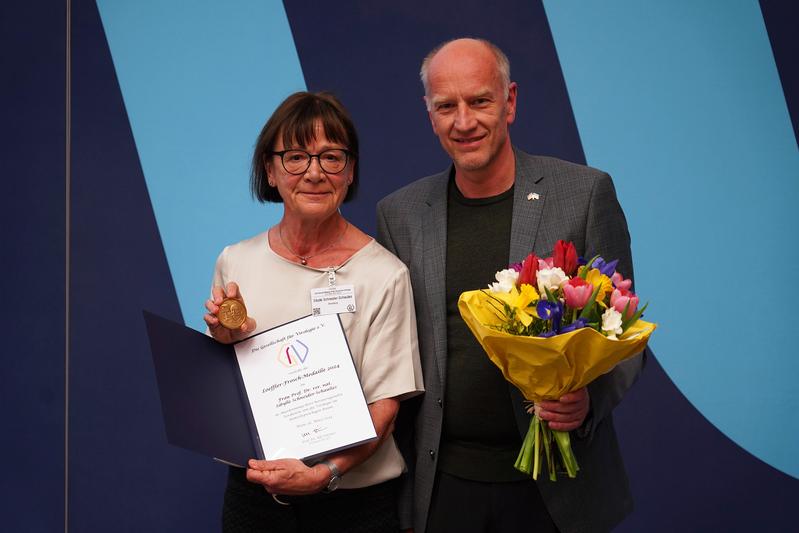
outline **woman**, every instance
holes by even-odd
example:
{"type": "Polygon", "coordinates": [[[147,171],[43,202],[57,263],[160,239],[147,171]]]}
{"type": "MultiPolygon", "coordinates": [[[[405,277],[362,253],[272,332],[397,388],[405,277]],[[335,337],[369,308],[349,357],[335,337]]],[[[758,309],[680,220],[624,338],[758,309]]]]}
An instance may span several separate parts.
{"type": "Polygon", "coordinates": [[[356,311],[340,315],[378,440],[332,454],[311,467],[296,459],[250,462],[246,471],[231,467],[223,506],[224,531],[398,531],[394,481],[406,467],[391,435],[400,400],[422,391],[413,305],[407,267],[367,235],[344,219],[338,208],[353,196],[358,182],[358,140],[352,121],[340,102],[330,94],[302,93],[291,94],[275,111],[258,138],[252,163],[251,190],[260,202],[282,202],[284,207],[280,223],[252,238],[225,248],[217,260],[211,298],[206,303],[207,313],[204,317],[210,332],[218,341],[229,343],[311,313],[310,290],[331,284],[355,286],[356,311]],[[221,326],[217,314],[225,296],[244,300],[249,319],[236,331],[221,326]]]}

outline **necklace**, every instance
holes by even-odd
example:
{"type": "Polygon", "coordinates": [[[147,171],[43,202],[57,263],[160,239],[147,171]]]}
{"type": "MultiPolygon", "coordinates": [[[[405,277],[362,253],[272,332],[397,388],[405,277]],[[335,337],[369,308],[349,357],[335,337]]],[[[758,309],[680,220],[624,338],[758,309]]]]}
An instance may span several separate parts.
{"type": "Polygon", "coordinates": [[[279,237],[285,248],[293,255],[299,259],[302,265],[307,265],[307,261],[312,258],[320,255],[327,251],[340,242],[343,238],[350,224],[345,220],[345,227],[337,238],[326,247],[313,255],[305,255],[305,256],[295,253],[293,250],[283,238],[282,229],[282,225],[278,225],[279,237]]]}

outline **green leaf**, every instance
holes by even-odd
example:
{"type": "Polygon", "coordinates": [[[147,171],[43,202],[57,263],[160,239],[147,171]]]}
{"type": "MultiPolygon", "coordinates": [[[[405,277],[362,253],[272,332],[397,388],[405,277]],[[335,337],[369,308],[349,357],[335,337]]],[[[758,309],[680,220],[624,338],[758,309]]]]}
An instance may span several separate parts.
{"type": "Polygon", "coordinates": [[[589,270],[591,269],[590,265],[592,265],[594,261],[600,257],[600,255],[596,255],[592,258],[586,263],[585,268],[583,268],[581,273],[580,276],[582,279],[587,279],[587,275],[589,270]]]}
{"type": "Polygon", "coordinates": [[[545,292],[547,296],[547,300],[551,302],[557,302],[557,298],[550,292],[549,288],[545,287],[544,288],[545,292]]]}
{"type": "MultiPolygon", "coordinates": [[[[629,319],[623,320],[622,325],[622,330],[625,331],[631,326],[635,324],[639,318],[640,318],[647,307],[649,302],[647,302],[644,306],[637,310],[629,319]]],[[[625,306],[625,314],[626,312],[628,306],[625,306]]]]}
{"type": "Polygon", "coordinates": [[[580,314],[579,318],[585,318],[586,320],[590,319],[590,315],[594,307],[598,294],[601,289],[601,285],[598,285],[594,290],[591,296],[580,314]]]}

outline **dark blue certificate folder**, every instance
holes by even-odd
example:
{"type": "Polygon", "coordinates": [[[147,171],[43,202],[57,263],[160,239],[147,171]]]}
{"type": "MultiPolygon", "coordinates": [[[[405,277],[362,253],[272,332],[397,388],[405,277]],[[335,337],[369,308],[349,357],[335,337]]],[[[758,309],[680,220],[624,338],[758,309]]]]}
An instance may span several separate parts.
{"type": "Polygon", "coordinates": [[[233,345],[222,344],[207,336],[183,325],[145,311],[144,318],[148,332],[157,379],[168,443],[198,452],[234,465],[245,466],[249,458],[264,459],[263,453],[243,386],[233,345]]]}

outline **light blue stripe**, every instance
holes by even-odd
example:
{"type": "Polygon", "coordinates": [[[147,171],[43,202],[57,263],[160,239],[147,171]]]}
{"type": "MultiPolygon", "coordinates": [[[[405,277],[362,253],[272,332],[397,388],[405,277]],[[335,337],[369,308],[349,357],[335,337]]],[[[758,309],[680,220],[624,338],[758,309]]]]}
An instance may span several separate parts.
{"type": "Polygon", "coordinates": [[[248,187],[249,160],[260,128],[279,102],[292,92],[306,88],[283,5],[278,1],[243,0],[223,2],[209,0],[185,2],[98,0],[99,8],[165,251],[185,322],[198,329],[203,329],[203,301],[207,299],[215,260],[223,246],[258,233],[278,221],[282,208],[274,205],[261,205],[251,199],[248,187]]]}
{"type": "MultiPolygon", "coordinates": [[[[799,153],[759,5],[755,0],[721,1],[544,1],[588,163],[612,172],[632,230],[638,292],[651,303],[648,317],[661,325],[652,342],[659,360],[680,389],[718,428],[756,456],[794,477],[799,477],[799,397],[796,384],[799,366],[794,328],[796,303],[799,299],[797,238],[799,194],[799,153]]],[[[665,419],[680,415],[673,412],[652,414],[665,419]]]]}

